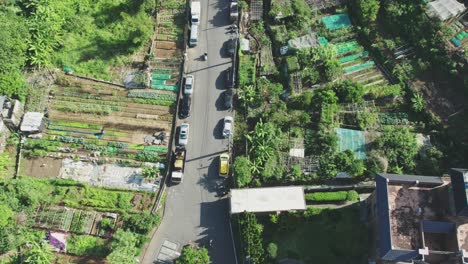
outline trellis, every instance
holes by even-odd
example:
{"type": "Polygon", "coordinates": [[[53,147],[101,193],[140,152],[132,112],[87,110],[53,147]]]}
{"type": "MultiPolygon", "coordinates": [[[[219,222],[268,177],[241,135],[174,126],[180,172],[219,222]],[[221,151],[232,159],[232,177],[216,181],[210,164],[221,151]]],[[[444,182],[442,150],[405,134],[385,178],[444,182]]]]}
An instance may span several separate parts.
{"type": "Polygon", "coordinates": [[[301,171],[305,174],[307,175],[309,174],[317,171],[319,165],[319,161],[318,156],[313,155],[311,156],[307,156],[303,158],[299,157],[292,157],[287,153],[282,153],[283,157],[282,162],[283,160],[283,165],[287,167],[289,171],[289,168],[290,170],[292,166],[298,165],[301,167],[301,171]]]}
{"type": "Polygon", "coordinates": [[[339,112],[342,113],[355,113],[367,111],[374,111],[375,109],[375,102],[374,100],[370,100],[368,101],[364,101],[361,103],[354,103],[342,104],[341,103],[339,112]]]}
{"type": "Polygon", "coordinates": [[[262,19],[263,13],[263,1],[261,0],[252,0],[250,7],[251,20],[253,21],[257,21],[262,19]]]}
{"type": "Polygon", "coordinates": [[[303,89],[301,73],[299,72],[294,72],[296,73],[292,73],[291,78],[291,85],[293,89],[295,94],[298,95],[302,93],[303,89]]]}
{"type": "Polygon", "coordinates": [[[312,8],[316,10],[321,10],[329,8],[346,4],[349,1],[347,0],[306,0],[306,1],[309,5],[312,8]]]}
{"type": "Polygon", "coordinates": [[[35,219],[35,226],[38,227],[59,230],[65,231],[69,231],[73,216],[77,210],[72,208],[62,207],[54,207],[45,209],[44,207],[39,207],[36,212],[35,219]]]}

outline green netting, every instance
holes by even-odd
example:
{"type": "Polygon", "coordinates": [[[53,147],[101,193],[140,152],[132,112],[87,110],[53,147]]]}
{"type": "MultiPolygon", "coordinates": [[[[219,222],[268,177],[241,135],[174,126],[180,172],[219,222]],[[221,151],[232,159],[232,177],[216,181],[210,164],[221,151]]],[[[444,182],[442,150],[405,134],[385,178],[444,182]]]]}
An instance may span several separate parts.
{"type": "Polygon", "coordinates": [[[375,63],[372,61],[368,61],[368,62],[361,64],[355,65],[344,69],[345,73],[349,73],[353,72],[370,67],[374,65],[375,63]]]}
{"type": "Polygon", "coordinates": [[[153,73],[152,75],[152,79],[155,80],[155,79],[164,80],[171,79],[171,75],[169,74],[157,74],[153,73]]]}
{"type": "Polygon", "coordinates": [[[464,38],[468,38],[468,32],[464,31],[463,31],[457,35],[456,36],[457,39],[459,40],[463,40],[464,38]]]}
{"type": "Polygon", "coordinates": [[[156,84],[152,84],[152,88],[154,89],[161,90],[176,91],[175,92],[179,90],[179,87],[176,85],[166,85],[156,84]]]}
{"type": "Polygon", "coordinates": [[[146,146],[144,150],[147,151],[152,151],[156,152],[165,153],[169,150],[165,147],[153,146],[146,146]]]}
{"type": "Polygon", "coordinates": [[[166,81],[167,80],[153,79],[152,82],[152,84],[159,85],[165,85],[166,81]]]}
{"type": "Polygon", "coordinates": [[[367,51],[366,51],[356,54],[344,57],[339,59],[340,62],[343,63],[349,62],[357,59],[363,57],[367,57],[369,55],[367,51]]]}
{"type": "Polygon", "coordinates": [[[365,159],[366,156],[365,151],[365,134],[363,131],[339,128],[335,128],[335,131],[338,137],[339,145],[339,151],[344,151],[349,149],[354,152],[356,159],[365,159]]]}
{"type": "Polygon", "coordinates": [[[328,44],[328,40],[324,37],[319,37],[318,40],[321,45],[327,45],[328,44]]]}
{"type": "Polygon", "coordinates": [[[155,74],[169,74],[169,76],[172,72],[172,70],[171,69],[159,68],[154,68],[153,70],[152,68],[152,73],[155,74]]]}
{"type": "Polygon", "coordinates": [[[351,22],[348,15],[346,14],[338,14],[336,15],[327,16],[323,18],[322,19],[323,24],[324,22],[326,28],[330,30],[334,30],[339,29],[345,27],[351,26],[351,22]]]}
{"type": "Polygon", "coordinates": [[[347,53],[351,52],[355,50],[359,47],[359,43],[358,45],[357,41],[350,41],[348,42],[342,43],[337,45],[337,51],[338,55],[346,54],[347,53]]]}

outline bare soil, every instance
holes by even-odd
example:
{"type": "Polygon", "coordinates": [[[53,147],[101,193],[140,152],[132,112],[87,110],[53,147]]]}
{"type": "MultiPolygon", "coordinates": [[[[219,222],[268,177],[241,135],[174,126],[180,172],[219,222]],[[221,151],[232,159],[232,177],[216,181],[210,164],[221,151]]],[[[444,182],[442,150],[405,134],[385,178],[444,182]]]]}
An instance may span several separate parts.
{"type": "Polygon", "coordinates": [[[58,177],[62,164],[62,160],[53,158],[43,157],[44,158],[24,159],[21,160],[22,164],[23,172],[26,176],[41,178],[53,178],[58,177]]]}
{"type": "Polygon", "coordinates": [[[58,264],[67,263],[71,263],[90,264],[104,264],[108,263],[105,258],[96,257],[84,256],[73,256],[64,254],[56,253],[57,259],[56,263],[58,264]]]}

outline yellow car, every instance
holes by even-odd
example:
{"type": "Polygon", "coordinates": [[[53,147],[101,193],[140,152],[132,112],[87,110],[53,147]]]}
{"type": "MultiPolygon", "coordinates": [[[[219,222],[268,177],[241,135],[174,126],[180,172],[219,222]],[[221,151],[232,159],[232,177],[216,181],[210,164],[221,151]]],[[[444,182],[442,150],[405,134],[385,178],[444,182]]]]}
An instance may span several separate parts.
{"type": "Polygon", "coordinates": [[[229,154],[225,153],[224,153],[219,156],[220,163],[219,170],[219,175],[222,177],[228,177],[229,169],[229,154]]]}

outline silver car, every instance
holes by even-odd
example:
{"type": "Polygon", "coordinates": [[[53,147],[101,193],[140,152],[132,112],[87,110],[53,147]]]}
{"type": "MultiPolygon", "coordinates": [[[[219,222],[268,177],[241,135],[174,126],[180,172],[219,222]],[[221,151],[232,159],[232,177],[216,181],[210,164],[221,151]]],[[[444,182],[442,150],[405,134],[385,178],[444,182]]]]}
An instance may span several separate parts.
{"type": "Polygon", "coordinates": [[[226,116],[224,119],[223,133],[223,137],[227,138],[233,134],[233,122],[234,122],[232,117],[230,116],[226,116]]]}
{"type": "Polygon", "coordinates": [[[192,75],[188,75],[185,77],[184,90],[184,94],[188,95],[192,95],[193,94],[194,82],[194,76],[192,75]]]}
{"type": "Polygon", "coordinates": [[[180,145],[187,145],[189,136],[189,124],[187,123],[183,123],[182,125],[181,123],[179,136],[178,143],[180,145]]]}

